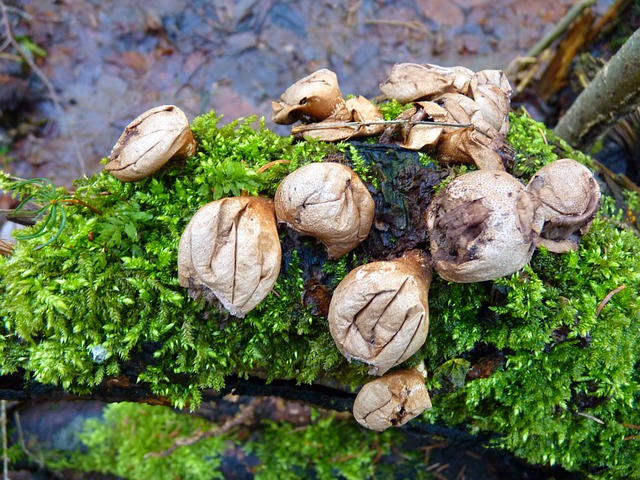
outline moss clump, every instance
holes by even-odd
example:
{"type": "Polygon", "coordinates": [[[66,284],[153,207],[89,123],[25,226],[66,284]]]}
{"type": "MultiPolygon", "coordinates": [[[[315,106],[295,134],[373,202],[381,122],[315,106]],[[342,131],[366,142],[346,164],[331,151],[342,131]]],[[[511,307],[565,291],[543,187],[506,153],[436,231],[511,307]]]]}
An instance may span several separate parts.
{"type": "MultiPolygon", "coordinates": [[[[168,397],[176,406],[197,405],[203,388],[221,389],[228,374],[246,375],[259,369],[268,379],[285,378],[310,383],[320,375],[351,385],[366,378],[364,365],[347,364],[331,341],[325,317],[304,300],[305,272],[315,267],[306,263],[312,244],[294,243],[285,229],[281,235],[286,259],[274,292],[242,322],[189,297],[177,283],[176,250],[181,233],[195,211],[210,200],[234,194],[272,195],[280,179],[300,165],[340,154],[340,147],[318,142],[295,142],[289,137],[279,137],[260,124],[255,130],[248,119],[220,127],[214,112],[194,120],[193,129],[199,144],[198,153],[183,165],[163,169],[157,176],[126,185],[105,173],[80,181],[70,198],[90,204],[99,214],[72,202],[59,205],[66,211],[66,226],[56,241],[37,251],[56,231],[45,232],[44,238],[19,240],[12,256],[0,259],[0,355],[2,375],[19,371],[43,383],[59,384],[70,391],[87,392],[108,377],[122,376],[147,383],[156,394],[168,397]]],[[[494,443],[532,461],[588,472],[601,467],[609,477],[640,477],[640,455],[637,442],[639,415],[634,409],[640,387],[636,366],[640,358],[640,267],[637,263],[640,241],[631,230],[619,227],[625,212],[616,209],[614,200],[605,198],[603,208],[576,252],[556,255],[540,249],[526,268],[510,277],[480,284],[456,285],[434,278],[430,296],[430,334],[424,347],[409,363],[424,361],[432,374],[428,380],[435,408],[424,415],[423,421],[468,426],[472,431],[496,433],[494,443]]],[[[513,115],[510,139],[516,154],[514,173],[525,183],[534,171],[559,157],[570,157],[590,165],[589,158],[571,150],[543,126],[522,115],[513,115]]],[[[345,260],[325,263],[323,275],[328,294],[349,268],[368,260],[366,250],[359,250],[345,260]]],[[[0,187],[33,194],[33,186],[27,191],[3,174],[0,187]]]]}

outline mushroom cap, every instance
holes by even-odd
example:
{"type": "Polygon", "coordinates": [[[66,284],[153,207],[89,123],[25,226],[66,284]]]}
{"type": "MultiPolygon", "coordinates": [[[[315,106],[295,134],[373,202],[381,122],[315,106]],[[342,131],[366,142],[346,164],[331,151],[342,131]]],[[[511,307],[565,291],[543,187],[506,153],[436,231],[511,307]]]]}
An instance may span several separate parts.
{"type": "Polygon", "coordinates": [[[274,200],[276,215],[279,222],[286,223],[302,234],[314,236],[324,243],[331,258],[337,258],[350,251],[369,235],[375,212],[374,201],[359,177],[347,166],[332,162],[311,163],[296,170],[283,179],[276,192],[274,200]]]}
{"type": "Polygon", "coordinates": [[[298,81],[285,90],[278,102],[272,102],[272,120],[279,124],[292,124],[304,116],[319,121],[326,119],[338,111],[345,108],[345,102],[339,88],[336,74],[328,69],[321,69],[298,81]]]}
{"type": "Polygon", "coordinates": [[[172,105],[164,105],[148,110],[129,123],[111,151],[110,157],[105,169],[123,182],[137,181],[156,172],[172,158],[187,158],[195,153],[196,144],[189,126],[188,119],[182,110],[172,105]]]}
{"type": "Polygon", "coordinates": [[[328,317],[330,332],[339,350],[350,361],[355,359],[371,365],[370,374],[381,375],[394,366],[409,358],[424,344],[428,331],[428,292],[431,276],[424,253],[411,251],[397,260],[373,262],[353,269],[339,284],[332,295],[328,317]]]}
{"type": "Polygon", "coordinates": [[[415,370],[399,370],[384,375],[365,384],[359,392],[354,402],[353,411],[354,418],[363,426],[371,430],[382,431],[392,426],[400,427],[426,410],[431,408],[432,404],[422,375],[415,370]]]}
{"type": "Polygon", "coordinates": [[[232,197],[210,202],[197,211],[187,226],[180,240],[178,256],[178,276],[180,285],[189,288],[196,296],[213,294],[231,314],[241,318],[261,302],[270,292],[277,279],[281,263],[281,251],[272,202],[258,197],[232,197]]]}
{"type": "Polygon", "coordinates": [[[582,234],[586,233],[597,211],[600,201],[601,193],[597,182],[592,173],[587,167],[572,159],[561,159],[547,165],[539,170],[530,180],[527,189],[538,197],[541,203],[540,211],[544,218],[545,223],[541,233],[541,243],[552,251],[558,253],[577,246],[578,237],[577,232],[582,234]],[[563,240],[569,240],[568,244],[563,240]]]}
{"type": "Polygon", "coordinates": [[[464,67],[454,67],[450,68],[429,64],[402,63],[394,65],[388,79],[379,88],[388,98],[395,99],[401,103],[407,103],[421,99],[430,99],[447,92],[457,92],[465,94],[468,88],[469,83],[473,75],[472,71],[464,67]]]}
{"type": "Polygon", "coordinates": [[[512,274],[529,262],[536,246],[536,241],[543,224],[543,218],[538,212],[539,205],[535,196],[528,192],[520,182],[506,172],[498,171],[480,170],[462,175],[451,182],[432,202],[427,211],[427,227],[429,231],[431,253],[438,273],[446,280],[461,283],[485,281],[512,274]]]}

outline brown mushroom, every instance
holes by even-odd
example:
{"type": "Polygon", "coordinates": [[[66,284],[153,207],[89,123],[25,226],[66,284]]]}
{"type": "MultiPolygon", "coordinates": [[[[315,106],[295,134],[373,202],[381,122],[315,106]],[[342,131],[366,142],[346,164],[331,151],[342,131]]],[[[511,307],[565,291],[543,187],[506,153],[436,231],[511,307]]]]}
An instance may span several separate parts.
{"type": "Polygon", "coordinates": [[[544,225],[541,232],[539,243],[555,253],[561,253],[578,247],[579,237],[587,232],[600,204],[600,190],[597,182],[590,170],[583,165],[572,159],[562,159],[551,163],[542,168],[533,176],[526,188],[538,197],[541,203],[540,213],[544,218],[544,225]]]}
{"type": "Polygon", "coordinates": [[[196,144],[186,116],[177,106],[167,105],[150,109],[139,116],[128,125],[112,150],[108,162],[104,168],[123,182],[137,181],[154,173],[164,166],[169,160],[186,158],[195,154],[196,144]]]}
{"type": "Polygon", "coordinates": [[[368,236],[373,221],[375,207],[373,199],[360,179],[349,167],[338,163],[327,162],[325,163],[311,163],[296,170],[282,180],[275,194],[275,210],[278,221],[287,224],[298,232],[318,238],[326,247],[330,257],[337,258],[352,250],[368,236]]]}
{"type": "Polygon", "coordinates": [[[430,250],[438,273],[447,280],[462,283],[486,281],[512,274],[528,263],[535,249],[537,240],[543,224],[543,218],[539,211],[539,202],[536,196],[530,192],[517,180],[506,172],[498,171],[479,170],[462,175],[456,178],[439,193],[429,206],[426,219],[430,242],[430,250]]]}
{"type": "Polygon", "coordinates": [[[372,262],[358,267],[345,276],[333,293],[328,316],[330,332],[339,350],[350,361],[355,359],[371,365],[370,374],[381,375],[394,366],[406,360],[422,346],[427,336],[429,319],[428,292],[431,280],[431,273],[425,254],[413,249],[397,260],[372,262]]]}
{"type": "Polygon", "coordinates": [[[273,122],[280,124],[292,124],[304,117],[317,121],[321,121],[330,117],[339,118],[348,117],[344,99],[339,88],[336,74],[328,69],[321,69],[298,81],[289,87],[282,95],[278,102],[272,102],[273,122]]]}
{"type": "Polygon", "coordinates": [[[180,240],[178,255],[178,276],[180,285],[189,289],[191,295],[197,298],[203,294],[209,301],[216,297],[233,316],[242,317],[260,303],[271,291],[278,277],[281,261],[281,251],[272,202],[263,198],[251,197],[233,197],[218,200],[207,204],[197,211],[187,226],[180,240]]]}
{"type": "Polygon", "coordinates": [[[383,431],[390,427],[399,427],[431,408],[432,404],[421,373],[415,370],[401,370],[388,373],[383,376],[365,384],[356,397],[353,408],[353,414],[356,421],[366,428],[377,431],[383,431]]]}
{"type": "Polygon", "coordinates": [[[395,64],[388,78],[380,87],[381,91],[390,99],[394,99],[402,103],[408,103],[412,101],[423,99],[432,99],[444,93],[453,92],[465,94],[473,74],[472,70],[462,67],[456,67],[448,68],[430,64],[423,65],[410,63],[395,64]]]}

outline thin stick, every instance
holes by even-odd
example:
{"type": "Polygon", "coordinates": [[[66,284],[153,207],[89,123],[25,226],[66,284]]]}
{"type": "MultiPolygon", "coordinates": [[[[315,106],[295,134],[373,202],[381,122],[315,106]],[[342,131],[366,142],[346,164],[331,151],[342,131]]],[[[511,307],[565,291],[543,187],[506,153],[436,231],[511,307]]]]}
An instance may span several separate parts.
{"type": "Polygon", "coordinates": [[[344,122],[320,124],[301,125],[292,127],[292,133],[304,132],[305,131],[328,129],[347,127],[356,127],[382,125],[421,125],[450,127],[463,128],[467,128],[472,127],[472,124],[447,123],[443,122],[416,121],[406,120],[389,120],[387,121],[352,122],[344,122]]]}
{"type": "Polygon", "coordinates": [[[575,4],[555,26],[554,28],[526,53],[525,57],[536,57],[564,32],[571,23],[581,15],[584,10],[596,3],[595,0],[583,0],[577,4],[575,4]]]}
{"type": "Polygon", "coordinates": [[[607,294],[598,306],[596,310],[596,317],[598,317],[603,309],[615,294],[621,291],[627,287],[624,285],[620,285],[622,286],[618,287],[607,294]]]}

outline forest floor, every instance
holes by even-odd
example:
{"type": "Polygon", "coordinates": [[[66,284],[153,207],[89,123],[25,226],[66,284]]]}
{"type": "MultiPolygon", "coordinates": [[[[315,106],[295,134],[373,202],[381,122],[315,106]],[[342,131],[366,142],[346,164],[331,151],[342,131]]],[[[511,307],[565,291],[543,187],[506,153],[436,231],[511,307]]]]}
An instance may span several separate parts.
{"type": "MultiPolygon", "coordinates": [[[[18,0],[7,2],[0,32],[0,44],[5,46],[9,32],[22,51],[5,47],[0,56],[0,168],[23,178],[46,177],[61,185],[70,185],[75,178],[97,172],[126,125],[143,111],[161,104],[176,104],[191,118],[214,109],[224,117],[223,122],[250,115],[265,116],[269,127],[286,136],[288,128],[271,124],[271,103],[293,82],[322,67],[336,71],[343,92],[372,98],[380,95],[379,84],[385,80],[395,62],[432,63],[446,66],[461,65],[474,69],[506,69],[515,58],[523,55],[578,2],[574,0],[537,0],[529,3],[517,0],[351,0],[343,2],[324,0],[218,0],[163,0],[149,3],[130,0],[62,0],[54,2],[18,0]]],[[[435,443],[429,462],[448,466],[439,472],[443,478],[476,479],[513,478],[513,472],[525,467],[503,457],[486,456],[435,443]]],[[[613,2],[601,0],[592,8],[596,17],[603,15],[613,2]]],[[[527,478],[549,478],[551,472],[527,470],[527,478]]],[[[0,198],[0,208],[8,208],[12,199],[0,198]]],[[[61,414],[58,408],[50,422],[53,429],[61,414]]],[[[530,106],[529,112],[544,118],[544,112],[530,106]]],[[[42,410],[35,408],[36,418],[42,418],[42,410]]]]}

